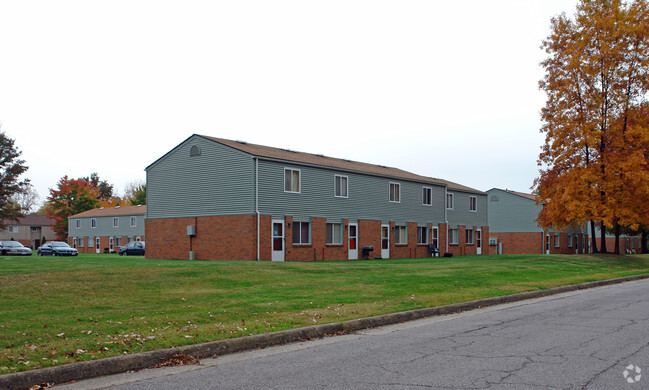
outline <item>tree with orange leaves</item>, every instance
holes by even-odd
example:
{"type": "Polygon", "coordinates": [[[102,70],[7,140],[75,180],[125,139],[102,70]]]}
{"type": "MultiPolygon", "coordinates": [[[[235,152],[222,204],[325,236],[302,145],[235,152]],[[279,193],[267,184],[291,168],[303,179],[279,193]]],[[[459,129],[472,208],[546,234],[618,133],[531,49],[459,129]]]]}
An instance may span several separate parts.
{"type": "Polygon", "coordinates": [[[49,217],[53,221],[51,225],[57,235],[57,239],[66,241],[68,233],[68,217],[81,212],[95,208],[98,204],[98,199],[99,193],[98,189],[86,180],[82,179],[69,179],[66,174],[57,184],[57,189],[50,189],[50,194],[47,199],[46,206],[46,212],[49,217]]]}
{"type": "MultiPolygon", "coordinates": [[[[542,44],[549,57],[541,63],[547,72],[539,87],[547,94],[546,106],[542,110],[543,126],[541,130],[547,137],[539,158],[540,176],[534,183],[541,203],[545,204],[538,221],[542,227],[564,228],[571,224],[582,225],[589,223],[594,233],[595,221],[599,221],[602,234],[601,251],[606,252],[605,227],[636,226],[642,223],[638,210],[646,206],[638,204],[649,192],[647,181],[641,181],[647,173],[646,161],[648,146],[643,140],[649,130],[637,117],[639,109],[647,97],[649,66],[649,14],[646,0],[636,0],[627,5],[618,0],[582,0],[578,5],[574,20],[563,14],[552,19],[550,35],[542,44]],[[634,120],[635,128],[628,125],[634,120]]],[[[597,252],[596,238],[592,236],[592,249],[597,252]]],[[[616,253],[619,253],[619,241],[616,239],[616,253]]]]}

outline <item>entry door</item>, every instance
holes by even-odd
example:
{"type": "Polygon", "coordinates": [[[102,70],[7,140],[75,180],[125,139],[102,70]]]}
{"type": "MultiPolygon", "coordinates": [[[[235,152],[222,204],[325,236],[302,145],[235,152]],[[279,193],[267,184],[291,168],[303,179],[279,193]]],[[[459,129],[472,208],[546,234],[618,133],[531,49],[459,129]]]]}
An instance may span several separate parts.
{"type": "Polygon", "coordinates": [[[284,243],[285,239],[284,226],[284,220],[272,220],[272,261],[285,261],[284,252],[284,243]]]}
{"type": "Polygon", "coordinates": [[[482,246],[481,233],[481,229],[477,229],[476,232],[476,253],[477,255],[481,255],[482,253],[482,246]]]}
{"type": "Polygon", "coordinates": [[[100,253],[100,237],[96,237],[95,239],[95,243],[96,253],[100,253]]]}
{"type": "Polygon", "coordinates": [[[388,225],[381,225],[381,258],[386,259],[388,259],[390,255],[390,226],[388,225]]]}
{"type": "Polygon", "coordinates": [[[550,254],[550,236],[548,233],[546,236],[546,243],[545,241],[546,249],[546,254],[550,254]]]}
{"type": "Polygon", "coordinates": [[[358,225],[354,223],[355,224],[350,223],[348,229],[348,260],[358,260],[358,225]]]}

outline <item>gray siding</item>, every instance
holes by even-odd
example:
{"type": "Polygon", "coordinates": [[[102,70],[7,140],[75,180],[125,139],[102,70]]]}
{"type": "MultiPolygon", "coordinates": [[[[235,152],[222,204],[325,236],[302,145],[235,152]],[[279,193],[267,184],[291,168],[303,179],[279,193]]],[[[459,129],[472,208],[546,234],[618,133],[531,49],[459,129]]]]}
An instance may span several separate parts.
{"type": "Polygon", "coordinates": [[[145,232],[144,225],[144,215],[136,215],[136,227],[130,227],[130,219],[131,215],[124,215],[122,216],[116,216],[119,220],[119,227],[113,227],[113,216],[74,218],[69,219],[68,233],[69,237],[85,237],[108,236],[114,236],[118,237],[125,236],[129,237],[140,236],[144,236],[145,232]],[[91,219],[96,219],[96,228],[91,228],[91,219]],[[76,220],[80,220],[80,228],[76,228],[76,220]]]}
{"type": "Polygon", "coordinates": [[[541,232],[543,231],[537,224],[536,220],[542,207],[533,200],[529,199],[497,189],[493,189],[488,192],[489,211],[488,216],[489,229],[491,233],[502,233],[509,232],[513,233],[522,232],[541,232]]]}
{"type": "Polygon", "coordinates": [[[147,168],[147,218],[162,218],[204,216],[250,214],[254,212],[254,165],[252,156],[217,143],[196,136],[192,136],[153,164],[147,168]],[[200,156],[190,156],[191,146],[198,146],[201,152],[200,156]]]}
{"type": "Polygon", "coordinates": [[[444,187],[385,178],[324,168],[299,165],[294,163],[259,160],[260,213],[278,217],[291,216],[298,220],[307,220],[312,217],[326,218],[333,221],[345,218],[352,220],[363,219],[369,220],[394,221],[398,223],[412,222],[423,223],[444,223],[444,187]],[[284,168],[299,169],[301,173],[301,193],[284,193],[284,168]],[[337,174],[348,177],[348,198],[339,198],[334,196],[334,176],[337,174]],[[389,202],[389,182],[400,183],[400,203],[389,202]],[[424,186],[432,188],[432,206],[422,206],[422,190],[424,186]]]}
{"type": "Polygon", "coordinates": [[[454,194],[454,209],[447,209],[447,217],[450,228],[456,228],[460,225],[468,227],[478,226],[477,227],[487,226],[487,198],[485,194],[468,193],[460,191],[456,191],[449,189],[448,192],[454,194]],[[477,206],[476,211],[470,211],[469,204],[469,200],[471,196],[476,196],[477,206]]]}

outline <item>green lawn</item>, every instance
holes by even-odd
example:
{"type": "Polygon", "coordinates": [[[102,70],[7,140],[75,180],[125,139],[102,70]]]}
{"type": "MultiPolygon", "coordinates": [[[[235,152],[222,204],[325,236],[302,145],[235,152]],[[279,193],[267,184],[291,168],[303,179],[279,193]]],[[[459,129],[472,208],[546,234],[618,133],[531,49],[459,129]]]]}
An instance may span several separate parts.
{"type": "Polygon", "coordinates": [[[649,272],[649,255],[617,256],[548,255],[478,256],[426,259],[294,263],[146,260],[141,257],[122,258],[116,255],[82,254],[77,258],[43,257],[0,257],[0,374],[111,356],[222,339],[452,303],[488,297],[649,272]]]}

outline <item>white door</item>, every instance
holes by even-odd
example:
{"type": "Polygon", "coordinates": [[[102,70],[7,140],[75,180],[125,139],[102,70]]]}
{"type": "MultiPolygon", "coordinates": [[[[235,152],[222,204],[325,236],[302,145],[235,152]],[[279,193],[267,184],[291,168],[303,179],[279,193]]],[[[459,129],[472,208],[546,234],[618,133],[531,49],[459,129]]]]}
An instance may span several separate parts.
{"type": "Polygon", "coordinates": [[[285,238],[284,229],[284,220],[272,220],[272,261],[285,261],[284,252],[284,242],[285,238]]]}
{"type": "Polygon", "coordinates": [[[548,233],[546,236],[546,243],[545,241],[546,249],[546,254],[550,254],[550,236],[548,233]]]}
{"type": "Polygon", "coordinates": [[[350,223],[348,227],[348,260],[358,260],[358,225],[354,223],[354,224],[350,223]]]}
{"type": "Polygon", "coordinates": [[[388,259],[390,255],[390,226],[388,225],[381,225],[381,258],[386,259],[388,259]]]}
{"type": "Polygon", "coordinates": [[[96,237],[95,240],[96,253],[100,253],[100,237],[96,237]]]}
{"type": "Polygon", "coordinates": [[[481,229],[477,229],[476,232],[476,253],[477,255],[481,255],[482,253],[482,244],[481,233],[481,229]]]}

